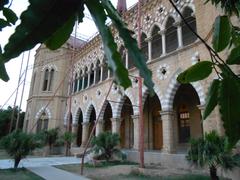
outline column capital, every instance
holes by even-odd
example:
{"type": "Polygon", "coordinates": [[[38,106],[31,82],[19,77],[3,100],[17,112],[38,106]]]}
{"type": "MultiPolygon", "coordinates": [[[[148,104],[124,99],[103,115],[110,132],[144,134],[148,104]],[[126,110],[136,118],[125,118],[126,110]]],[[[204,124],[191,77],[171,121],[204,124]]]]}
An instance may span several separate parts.
{"type": "Polygon", "coordinates": [[[181,21],[177,21],[173,23],[173,26],[178,27],[182,25],[182,22],[181,21]]]}
{"type": "Polygon", "coordinates": [[[147,42],[152,41],[152,36],[145,38],[146,43],[147,42]]]}
{"type": "Polygon", "coordinates": [[[166,33],[166,29],[161,29],[163,30],[158,31],[158,34],[163,35],[166,33]]]}
{"type": "Polygon", "coordinates": [[[121,122],[122,120],[122,118],[114,117],[116,118],[110,118],[111,122],[121,122]]]}
{"type": "Polygon", "coordinates": [[[85,126],[89,125],[91,123],[87,122],[82,122],[82,125],[85,126]]]}
{"type": "Polygon", "coordinates": [[[162,110],[164,111],[160,111],[160,115],[162,116],[167,115],[175,115],[175,111],[173,110],[162,110]]]}
{"type": "Polygon", "coordinates": [[[205,105],[197,105],[198,109],[202,111],[205,110],[205,105]]]}

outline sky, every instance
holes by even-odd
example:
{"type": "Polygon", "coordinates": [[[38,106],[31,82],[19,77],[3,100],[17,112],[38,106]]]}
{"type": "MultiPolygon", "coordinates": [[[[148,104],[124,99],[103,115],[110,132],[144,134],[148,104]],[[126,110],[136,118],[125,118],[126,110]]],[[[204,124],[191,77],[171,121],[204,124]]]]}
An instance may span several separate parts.
{"type": "MultiPolygon", "coordinates": [[[[25,52],[18,57],[9,61],[6,65],[6,67],[10,80],[7,82],[0,80],[0,108],[6,108],[9,106],[13,106],[15,100],[17,87],[20,71],[21,60],[23,59],[23,69],[21,74],[25,71],[28,57],[28,52],[25,52]]],[[[87,10],[85,10],[86,17],[84,19],[83,23],[78,25],[77,36],[84,39],[87,39],[93,36],[97,31],[96,27],[89,14],[87,10]]],[[[35,51],[39,45],[38,44],[35,48],[30,51],[30,59],[28,68],[27,72],[27,76],[26,80],[25,87],[23,94],[21,109],[24,111],[26,110],[27,98],[28,98],[31,78],[34,59],[35,51]]],[[[17,14],[18,18],[22,12],[27,8],[28,4],[28,0],[13,0],[11,7],[11,9],[17,14]]],[[[2,49],[7,42],[10,36],[14,31],[15,27],[8,27],[3,29],[0,33],[0,44],[2,49]]],[[[19,87],[18,93],[18,97],[15,105],[20,105],[20,100],[22,92],[23,82],[19,87]]],[[[127,0],[127,6],[130,7],[136,3],[137,3],[137,0],[127,0]]],[[[118,0],[111,0],[114,6],[116,6],[118,0]]],[[[17,25],[20,23],[19,21],[15,24],[17,25]]],[[[20,81],[23,81],[23,75],[20,81]]],[[[0,18],[3,16],[0,14],[0,18]]]]}

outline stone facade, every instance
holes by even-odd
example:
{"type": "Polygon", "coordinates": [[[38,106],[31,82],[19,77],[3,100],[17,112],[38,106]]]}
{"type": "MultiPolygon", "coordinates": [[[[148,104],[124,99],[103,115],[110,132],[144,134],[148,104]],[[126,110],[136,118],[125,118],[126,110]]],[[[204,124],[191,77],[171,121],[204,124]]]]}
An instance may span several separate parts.
{"type": "MultiPolygon", "coordinates": [[[[121,147],[128,149],[138,149],[139,117],[138,81],[133,76],[138,76],[138,70],[134,67],[119,35],[112,27],[115,40],[121,53],[123,62],[131,75],[132,87],[124,91],[121,87],[113,84],[106,102],[104,101],[113,79],[112,73],[108,70],[100,36],[96,36],[87,42],[76,40],[78,45],[73,47],[72,39],[61,48],[55,51],[48,50],[42,45],[36,52],[31,88],[26,112],[25,127],[26,131],[36,131],[40,129],[59,127],[63,129],[67,126],[69,118],[69,107],[71,107],[72,131],[78,134],[78,139],[74,146],[85,147],[91,129],[98,116],[100,122],[97,126],[95,134],[98,134],[103,131],[108,130],[121,134],[121,147]],[[77,50],[77,54],[73,57],[73,50],[77,50]],[[73,72],[71,72],[71,62],[73,62],[73,72]],[[35,123],[41,119],[42,123],[35,123]]],[[[170,154],[185,151],[189,137],[201,137],[204,132],[214,129],[223,134],[223,129],[219,119],[219,114],[217,108],[202,125],[201,120],[201,114],[204,108],[206,93],[212,79],[216,77],[214,73],[206,80],[186,85],[180,85],[176,79],[179,73],[199,61],[209,59],[209,54],[204,46],[186,27],[168,1],[158,0],[145,0],[142,7],[143,15],[142,49],[147,59],[147,64],[153,75],[155,96],[150,98],[147,88],[143,87],[143,96],[145,131],[145,151],[154,150],[170,154]]],[[[203,1],[191,0],[179,0],[174,2],[200,36],[210,43],[212,32],[212,24],[218,12],[212,5],[204,5],[203,1]]],[[[130,29],[137,34],[137,6],[134,6],[122,16],[130,29]]]]}

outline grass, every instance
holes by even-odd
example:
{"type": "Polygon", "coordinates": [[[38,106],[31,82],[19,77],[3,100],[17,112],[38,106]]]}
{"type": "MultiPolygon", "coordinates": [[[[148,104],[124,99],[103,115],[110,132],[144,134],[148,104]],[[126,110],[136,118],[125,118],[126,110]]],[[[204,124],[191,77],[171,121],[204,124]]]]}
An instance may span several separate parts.
{"type": "Polygon", "coordinates": [[[3,180],[16,180],[14,179],[19,180],[42,180],[44,179],[40,177],[31,172],[24,168],[19,168],[21,169],[13,170],[15,169],[0,170],[0,179],[3,180]]]}
{"type": "Polygon", "coordinates": [[[127,161],[110,161],[108,162],[104,161],[102,162],[101,162],[95,165],[89,163],[85,163],[85,164],[84,166],[88,168],[100,168],[112,166],[121,165],[137,165],[138,163],[131,162],[127,161]]]}

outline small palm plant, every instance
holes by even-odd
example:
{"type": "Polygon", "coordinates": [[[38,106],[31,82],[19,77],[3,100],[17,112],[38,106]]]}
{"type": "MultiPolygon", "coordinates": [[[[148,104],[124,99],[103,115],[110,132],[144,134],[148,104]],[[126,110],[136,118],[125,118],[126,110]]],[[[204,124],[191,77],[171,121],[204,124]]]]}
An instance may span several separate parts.
{"type": "Polygon", "coordinates": [[[230,145],[227,138],[225,137],[221,137],[214,131],[213,131],[209,133],[206,133],[204,137],[190,140],[190,145],[191,145],[187,155],[186,158],[194,164],[201,166],[199,167],[207,166],[209,167],[210,175],[212,180],[217,180],[219,179],[217,175],[217,167],[221,167],[226,170],[230,170],[235,167],[240,165],[240,155],[238,154],[233,154],[232,149],[231,151],[230,145]]]}
{"type": "Polygon", "coordinates": [[[1,139],[1,144],[2,146],[6,151],[9,155],[11,157],[14,159],[14,168],[17,168],[21,160],[22,159],[29,155],[31,151],[32,151],[36,148],[40,147],[41,145],[40,141],[37,140],[39,139],[36,139],[35,135],[31,134],[27,134],[19,130],[16,130],[1,139]]]}
{"type": "Polygon", "coordinates": [[[111,159],[112,159],[113,155],[117,155],[123,157],[123,155],[122,153],[117,146],[119,145],[120,139],[119,135],[115,133],[111,134],[113,133],[108,132],[104,132],[102,133],[101,133],[96,137],[93,138],[92,143],[94,153],[97,154],[100,159],[104,159],[108,161],[111,159]]]}
{"type": "Polygon", "coordinates": [[[49,155],[51,152],[54,144],[55,144],[59,137],[59,128],[53,128],[55,129],[45,130],[41,132],[43,141],[44,144],[48,146],[48,148],[46,152],[44,153],[47,155],[49,155]]]}
{"type": "Polygon", "coordinates": [[[64,133],[62,137],[63,141],[64,140],[66,148],[65,146],[66,150],[65,148],[65,155],[68,156],[70,155],[70,151],[71,143],[75,140],[76,136],[77,135],[71,132],[68,132],[68,131],[64,133]]]}

